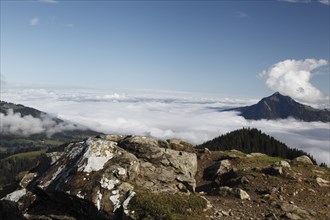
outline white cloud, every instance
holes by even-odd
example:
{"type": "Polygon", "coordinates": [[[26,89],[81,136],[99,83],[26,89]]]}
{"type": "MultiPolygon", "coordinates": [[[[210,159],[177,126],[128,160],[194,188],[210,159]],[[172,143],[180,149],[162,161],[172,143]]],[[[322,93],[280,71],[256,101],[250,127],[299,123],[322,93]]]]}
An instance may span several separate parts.
{"type": "Polygon", "coordinates": [[[39,24],[40,21],[38,17],[35,17],[30,20],[30,24],[31,26],[35,26],[39,24]]]}
{"type": "Polygon", "coordinates": [[[39,2],[44,3],[50,3],[51,4],[58,3],[58,1],[56,0],[38,0],[39,2]]]}
{"type": "Polygon", "coordinates": [[[63,24],[64,28],[65,27],[71,28],[74,27],[74,24],[70,23],[66,24],[63,24]]]}
{"type": "Polygon", "coordinates": [[[330,0],[319,0],[319,2],[326,5],[330,5],[330,0]]]}
{"type": "Polygon", "coordinates": [[[245,18],[249,17],[248,14],[244,13],[246,12],[237,11],[235,14],[236,17],[239,18],[245,18]]]}
{"type": "Polygon", "coordinates": [[[256,121],[249,121],[240,116],[235,112],[219,112],[218,109],[255,104],[261,97],[254,99],[220,98],[215,96],[184,93],[178,93],[151,91],[137,91],[113,92],[104,90],[68,89],[59,90],[10,88],[1,95],[4,100],[33,107],[46,112],[58,115],[63,118],[104,133],[149,135],[164,139],[171,138],[178,138],[185,139],[195,144],[199,144],[230,131],[244,127],[255,127],[289,145],[304,150],[313,155],[319,161],[329,163],[329,124],[318,122],[302,122],[292,119],[273,121],[264,120],[256,121]]]}
{"type": "Polygon", "coordinates": [[[84,129],[78,127],[78,126],[68,122],[62,122],[58,123],[51,117],[47,115],[42,115],[41,118],[36,118],[30,115],[23,116],[19,113],[14,113],[12,109],[8,109],[7,114],[0,113],[1,124],[0,129],[1,134],[8,134],[22,136],[29,136],[34,134],[45,133],[49,137],[56,133],[69,130],[80,129],[84,129]]]}
{"type": "MultiPolygon", "coordinates": [[[[293,3],[310,3],[314,2],[316,1],[309,0],[280,0],[278,1],[293,3]]],[[[315,2],[318,2],[322,4],[329,5],[330,5],[330,0],[318,0],[315,2]]]]}
{"type": "Polygon", "coordinates": [[[304,60],[285,60],[277,63],[268,69],[258,74],[258,78],[266,78],[266,84],[269,88],[282,94],[287,95],[302,102],[310,104],[325,104],[329,103],[329,97],[327,96],[314,86],[310,81],[313,76],[313,72],[319,68],[328,65],[328,61],[322,59],[318,60],[312,59],[306,59],[304,60]]]}
{"type": "Polygon", "coordinates": [[[292,3],[310,3],[313,1],[309,0],[280,0],[280,1],[292,3]]]}
{"type": "MultiPolygon", "coordinates": [[[[43,23],[43,24],[48,25],[54,25],[64,27],[70,28],[74,27],[74,24],[72,23],[60,23],[56,22],[57,20],[58,19],[54,16],[49,16],[43,23]]],[[[33,26],[39,25],[41,20],[37,17],[33,17],[35,18],[30,19],[29,23],[32,27],[33,26]]]]}

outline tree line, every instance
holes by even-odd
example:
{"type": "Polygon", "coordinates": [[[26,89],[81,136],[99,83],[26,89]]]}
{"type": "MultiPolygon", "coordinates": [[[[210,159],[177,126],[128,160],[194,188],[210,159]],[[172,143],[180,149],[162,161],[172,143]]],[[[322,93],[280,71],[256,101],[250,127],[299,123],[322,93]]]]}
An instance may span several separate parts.
{"type": "Polygon", "coordinates": [[[20,172],[24,171],[28,171],[32,168],[37,165],[39,158],[39,157],[32,158],[18,157],[10,157],[12,158],[8,158],[0,160],[0,186],[3,186],[14,183],[14,182],[18,181],[17,176],[20,172]]]}
{"type": "Polygon", "coordinates": [[[266,134],[257,129],[253,128],[242,128],[220,136],[204,143],[200,145],[196,146],[196,148],[207,148],[212,151],[223,150],[230,150],[235,149],[241,151],[245,153],[249,153],[258,152],[266,154],[270,156],[286,158],[291,160],[299,156],[306,155],[311,158],[314,164],[317,164],[315,159],[309,154],[301,150],[294,148],[290,148],[285,144],[266,134]]]}

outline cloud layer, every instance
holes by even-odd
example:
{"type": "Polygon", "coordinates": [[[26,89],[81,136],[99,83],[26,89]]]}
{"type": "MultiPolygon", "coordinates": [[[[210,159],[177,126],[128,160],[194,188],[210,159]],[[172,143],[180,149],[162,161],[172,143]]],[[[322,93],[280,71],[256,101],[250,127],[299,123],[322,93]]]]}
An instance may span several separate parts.
{"type": "Polygon", "coordinates": [[[317,2],[319,2],[326,5],[330,5],[330,0],[320,0],[317,2]]]}
{"type": "Polygon", "coordinates": [[[40,20],[38,17],[35,17],[30,20],[30,24],[31,26],[35,26],[39,24],[40,20]]]}
{"type": "Polygon", "coordinates": [[[0,132],[5,135],[8,134],[22,136],[29,136],[34,134],[45,133],[49,137],[56,133],[69,130],[80,129],[78,126],[71,123],[66,122],[62,122],[58,123],[51,117],[47,115],[42,115],[41,118],[36,118],[30,115],[23,116],[19,113],[14,113],[12,109],[9,109],[7,114],[0,113],[1,126],[0,127],[0,132]]]}
{"type": "MultiPolygon", "coordinates": [[[[164,139],[171,138],[178,138],[185,139],[195,144],[199,144],[230,131],[244,127],[255,127],[287,144],[292,147],[302,149],[315,156],[318,161],[329,163],[329,124],[318,122],[307,123],[290,119],[274,121],[263,120],[257,121],[249,121],[240,116],[235,112],[219,112],[215,109],[224,108],[229,108],[257,103],[258,99],[238,99],[213,97],[209,95],[152,91],[137,91],[113,92],[102,90],[84,90],[72,89],[68,90],[24,89],[8,89],[2,93],[2,98],[6,101],[27,105],[49,113],[59,115],[61,119],[66,119],[104,133],[149,135],[164,139]]],[[[42,127],[39,123],[36,127],[42,127]]]]}
{"type": "Polygon", "coordinates": [[[268,69],[258,74],[259,78],[265,78],[267,86],[274,91],[277,91],[283,94],[291,97],[302,102],[312,104],[322,104],[330,102],[328,97],[313,85],[310,81],[313,76],[313,72],[319,68],[328,65],[328,61],[322,59],[318,60],[312,59],[307,59],[303,60],[285,60],[277,63],[268,69]]]}
{"type": "MultiPolygon", "coordinates": [[[[282,1],[292,3],[311,3],[315,1],[309,0],[279,0],[282,1]]],[[[322,4],[329,5],[330,5],[330,0],[317,0],[316,2],[318,2],[322,4]]]]}
{"type": "Polygon", "coordinates": [[[58,1],[56,0],[38,0],[39,2],[44,3],[50,3],[51,4],[58,3],[58,1]]]}

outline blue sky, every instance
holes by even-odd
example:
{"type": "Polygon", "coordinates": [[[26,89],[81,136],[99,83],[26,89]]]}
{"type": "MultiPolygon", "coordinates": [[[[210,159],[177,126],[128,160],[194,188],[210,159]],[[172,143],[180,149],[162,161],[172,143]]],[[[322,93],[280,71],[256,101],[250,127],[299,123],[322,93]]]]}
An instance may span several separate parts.
{"type": "MultiPolygon", "coordinates": [[[[0,99],[33,107],[98,131],[109,133],[149,135],[160,138],[182,138],[194,143],[201,143],[219,135],[243,127],[256,127],[285,143],[314,154],[318,161],[329,163],[329,124],[318,122],[307,123],[292,119],[249,121],[233,112],[218,112],[211,107],[226,108],[252,104],[276,91],[289,95],[299,101],[320,108],[330,108],[329,87],[329,0],[235,1],[59,1],[55,0],[15,1],[1,1],[1,88],[0,99]]],[[[13,126],[20,121],[29,122],[18,115],[3,116],[2,121],[13,126]]],[[[32,132],[31,124],[25,123],[28,132],[32,132]]],[[[18,123],[17,130],[22,131],[22,124],[18,123]]]]}
{"type": "Polygon", "coordinates": [[[280,1],[125,1],[63,1],[46,0],[42,1],[1,1],[1,79],[11,83],[51,86],[86,87],[116,89],[148,89],[173,90],[262,97],[271,94],[274,88],[267,87],[266,79],[261,79],[256,76],[263,71],[284,60],[304,60],[310,58],[316,62],[321,59],[327,63],[322,62],[322,68],[306,81],[325,94],[329,96],[329,5],[315,1],[307,3],[280,1]]]}

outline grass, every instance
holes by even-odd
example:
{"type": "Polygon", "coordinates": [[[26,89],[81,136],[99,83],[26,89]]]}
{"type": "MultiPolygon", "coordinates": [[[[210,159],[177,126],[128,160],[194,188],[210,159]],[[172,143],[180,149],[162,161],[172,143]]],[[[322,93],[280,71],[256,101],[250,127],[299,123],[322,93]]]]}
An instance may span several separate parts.
{"type": "Polygon", "coordinates": [[[64,143],[63,141],[53,140],[45,140],[40,143],[40,144],[45,145],[43,144],[56,145],[60,145],[64,143]]]}
{"type": "Polygon", "coordinates": [[[3,159],[4,160],[14,158],[28,158],[30,159],[35,158],[43,153],[47,152],[45,151],[47,150],[43,150],[39,151],[35,151],[20,153],[12,155],[3,159]]]}
{"type": "Polygon", "coordinates": [[[279,161],[286,160],[284,159],[279,157],[263,156],[258,156],[260,157],[256,157],[256,159],[258,162],[269,163],[274,163],[279,161]]]}
{"type": "Polygon", "coordinates": [[[272,164],[276,162],[284,160],[287,161],[286,159],[278,157],[274,157],[265,155],[261,156],[259,156],[247,157],[241,158],[246,162],[251,162],[265,164],[272,164]]]}
{"type": "Polygon", "coordinates": [[[5,148],[0,146],[0,152],[6,152],[8,150],[5,148]]]}
{"type": "Polygon", "coordinates": [[[192,194],[191,195],[171,194],[162,193],[158,194],[144,191],[142,192],[138,192],[132,199],[129,204],[128,209],[135,212],[135,217],[138,219],[192,219],[188,217],[193,214],[196,216],[196,213],[202,213],[202,210],[206,208],[207,202],[202,198],[196,195],[192,194]]]}
{"type": "Polygon", "coordinates": [[[16,180],[18,181],[21,181],[23,178],[29,171],[23,171],[19,172],[16,176],[16,180]]]}
{"type": "Polygon", "coordinates": [[[4,144],[24,144],[31,143],[35,143],[35,141],[28,139],[21,139],[17,138],[16,140],[16,138],[13,140],[1,140],[1,143],[4,144]]]}
{"type": "Polygon", "coordinates": [[[32,144],[37,147],[45,145],[59,145],[64,143],[62,141],[54,140],[50,139],[41,141],[40,140],[36,141],[31,139],[15,139],[13,140],[1,140],[1,144],[4,145],[9,144],[11,145],[16,144],[21,145],[28,144],[32,144]]]}
{"type": "Polygon", "coordinates": [[[257,168],[262,169],[266,168],[275,163],[282,160],[286,161],[288,160],[278,157],[273,157],[265,155],[260,156],[244,157],[243,157],[239,159],[237,166],[241,169],[250,169],[257,168]]]}

